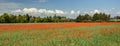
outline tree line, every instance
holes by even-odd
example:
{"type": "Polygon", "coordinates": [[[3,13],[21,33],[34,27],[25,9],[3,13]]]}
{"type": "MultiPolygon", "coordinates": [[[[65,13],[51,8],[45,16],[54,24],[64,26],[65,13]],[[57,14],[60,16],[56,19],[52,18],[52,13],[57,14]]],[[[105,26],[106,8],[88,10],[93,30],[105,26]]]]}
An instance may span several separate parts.
{"type": "Polygon", "coordinates": [[[50,16],[44,17],[43,18],[39,16],[38,17],[34,16],[30,16],[29,14],[20,15],[16,15],[5,13],[4,14],[0,16],[0,23],[45,23],[50,22],[48,23],[53,22],[71,22],[72,20],[72,19],[64,17],[65,16],[56,16],[56,13],[54,16],[50,16]]]}
{"type": "Polygon", "coordinates": [[[112,17],[111,16],[110,14],[100,13],[96,13],[92,16],[88,15],[90,14],[81,15],[77,16],[75,20],[77,22],[120,22],[120,16],[116,16],[112,17]]]}
{"type": "Polygon", "coordinates": [[[92,16],[88,14],[83,15],[79,14],[76,18],[77,19],[68,18],[64,16],[57,16],[56,14],[53,16],[42,17],[38,16],[39,17],[33,16],[28,15],[30,14],[19,15],[7,14],[9,13],[5,13],[1,15],[0,16],[0,23],[44,23],[57,22],[101,22],[105,21],[103,22],[108,22],[112,20],[113,22],[115,18],[116,19],[120,19],[120,16],[116,16],[113,18],[111,18],[109,14],[101,13],[96,13],[92,16]]]}
{"type": "Polygon", "coordinates": [[[88,14],[83,15],[79,15],[76,19],[77,22],[89,22],[93,21],[97,22],[108,21],[110,20],[110,15],[103,13],[96,13],[92,16],[91,16],[88,14]]]}

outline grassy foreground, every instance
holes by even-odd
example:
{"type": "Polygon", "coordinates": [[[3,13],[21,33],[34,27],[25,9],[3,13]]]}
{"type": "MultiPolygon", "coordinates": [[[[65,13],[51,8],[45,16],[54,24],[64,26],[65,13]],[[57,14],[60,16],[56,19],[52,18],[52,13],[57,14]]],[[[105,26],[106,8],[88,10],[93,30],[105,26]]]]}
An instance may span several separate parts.
{"type": "Polygon", "coordinates": [[[101,26],[103,25],[89,26],[84,26],[72,28],[58,28],[47,30],[28,30],[12,31],[0,32],[0,46],[119,46],[120,44],[120,24],[110,24],[112,25],[107,25],[101,26]]]}

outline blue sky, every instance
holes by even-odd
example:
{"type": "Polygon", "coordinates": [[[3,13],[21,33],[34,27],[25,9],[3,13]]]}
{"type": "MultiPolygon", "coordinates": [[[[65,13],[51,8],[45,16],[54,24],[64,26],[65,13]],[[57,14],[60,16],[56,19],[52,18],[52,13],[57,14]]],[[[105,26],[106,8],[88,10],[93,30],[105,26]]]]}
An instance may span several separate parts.
{"type": "Polygon", "coordinates": [[[120,8],[119,4],[120,0],[0,0],[0,13],[8,12],[9,13],[17,13],[15,12],[19,13],[23,13],[21,12],[28,13],[33,13],[34,11],[35,16],[37,13],[37,15],[41,14],[38,12],[48,12],[52,13],[56,14],[55,13],[65,14],[69,15],[67,14],[72,14],[72,15],[68,17],[70,17],[74,15],[78,16],[77,15],[77,13],[82,14],[83,14],[87,13],[92,14],[96,12],[103,12],[113,15],[111,16],[120,15],[120,8]]]}

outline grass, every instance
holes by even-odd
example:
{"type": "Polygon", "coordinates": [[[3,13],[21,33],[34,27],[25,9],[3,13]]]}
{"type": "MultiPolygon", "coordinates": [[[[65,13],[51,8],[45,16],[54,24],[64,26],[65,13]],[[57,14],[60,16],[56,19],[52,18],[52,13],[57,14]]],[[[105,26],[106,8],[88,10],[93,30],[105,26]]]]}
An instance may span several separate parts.
{"type": "Polygon", "coordinates": [[[14,32],[10,31],[4,32],[0,32],[0,46],[119,46],[120,44],[120,24],[114,24],[110,25],[107,25],[103,26],[99,25],[93,26],[86,26],[71,28],[59,28],[48,30],[22,30],[14,32]]]}

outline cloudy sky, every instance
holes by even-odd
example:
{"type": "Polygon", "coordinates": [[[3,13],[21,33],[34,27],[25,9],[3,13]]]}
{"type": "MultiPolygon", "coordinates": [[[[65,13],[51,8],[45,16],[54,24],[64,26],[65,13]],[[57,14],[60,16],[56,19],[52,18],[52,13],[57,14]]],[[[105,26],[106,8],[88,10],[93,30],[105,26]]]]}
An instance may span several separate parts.
{"type": "Polygon", "coordinates": [[[93,14],[97,12],[97,13],[102,12],[104,12],[108,14],[112,14],[110,15],[113,16],[120,15],[120,7],[119,3],[120,5],[120,0],[0,0],[0,14],[4,13],[5,12],[15,14],[24,14],[28,13],[33,15],[36,16],[51,16],[55,14],[63,16],[65,16],[73,18],[77,16],[79,14],[83,14],[87,13],[92,15],[93,14]]]}

